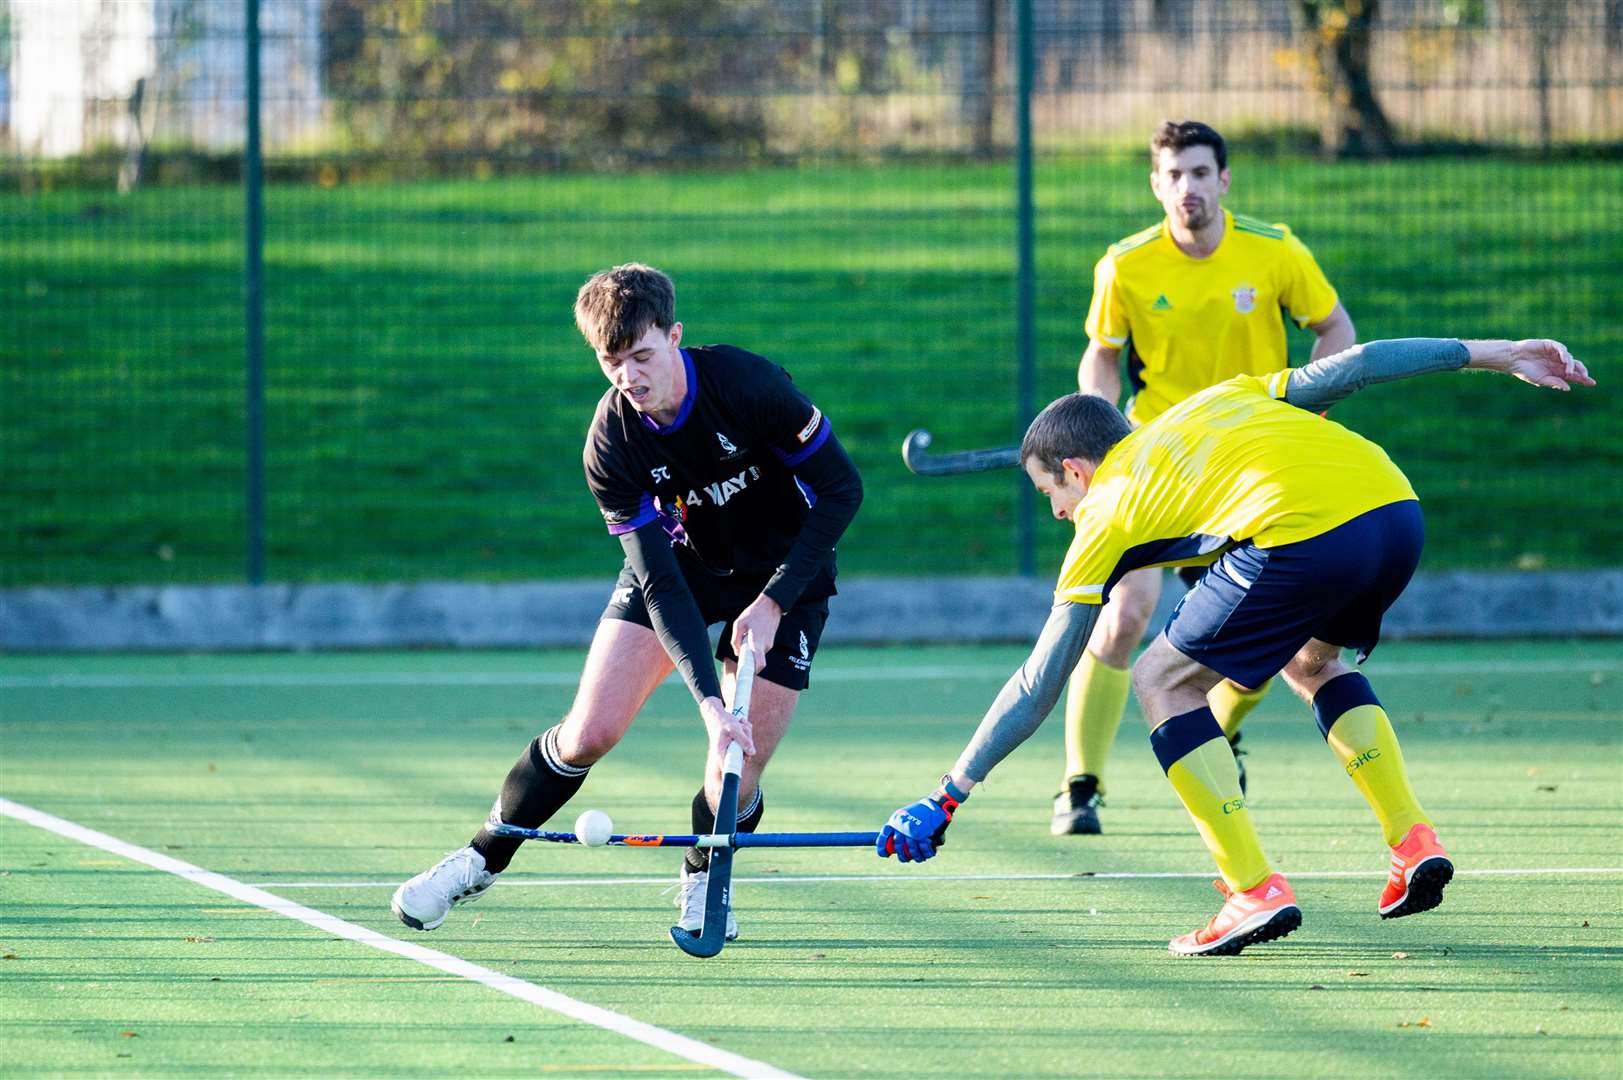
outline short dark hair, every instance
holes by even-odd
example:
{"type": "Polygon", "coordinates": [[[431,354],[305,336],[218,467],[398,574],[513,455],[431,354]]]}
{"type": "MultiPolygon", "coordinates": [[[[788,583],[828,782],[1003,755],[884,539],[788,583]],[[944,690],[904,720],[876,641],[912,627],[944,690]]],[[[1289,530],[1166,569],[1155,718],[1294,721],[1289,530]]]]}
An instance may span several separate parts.
{"type": "Polygon", "coordinates": [[[644,335],[651,326],[666,330],[675,322],[675,289],[671,278],[655,268],[639,263],[627,263],[595,274],[579,289],[574,307],[576,324],[590,346],[598,353],[614,353],[626,348],[644,335]]]}
{"type": "Polygon", "coordinates": [[[1225,169],[1227,158],[1225,140],[1215,129],[1199,121],[1189,120],[1175,121],[1166,119],[1156,130],[1151,140],[1152,170],[1159,167],[1159,152],[1164,148],[1170,148],[1175,152],[1202,145],[1211,147],[1219,170],[1225,169]]]}
{"type": "Polygon", "coordinates": [[[1117,407],[1097,395],[1074,393],[1055,400],[1038,415],[1027,429],[1020,448],[1020,463],[1034,459],[1057,480],[1064,480],[1063,459],[1078,458],[1097,463],[1133,429],[1117,407]]]}

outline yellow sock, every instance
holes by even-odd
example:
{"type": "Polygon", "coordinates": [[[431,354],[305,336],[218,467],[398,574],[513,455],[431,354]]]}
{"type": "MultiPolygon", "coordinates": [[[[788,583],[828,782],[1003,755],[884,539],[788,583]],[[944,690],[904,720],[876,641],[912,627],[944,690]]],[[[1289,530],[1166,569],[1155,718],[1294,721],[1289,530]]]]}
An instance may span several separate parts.
{"type": "Polygon", "coordinates": [[[1379,819],[1388,846],[1396,846],[1415,823],[1432,823],[1419,803],[1409,783],[1402,752],[1389,719],[1364,676],[1353,671],[1325,683],[1314,697],[1313,708],[1326,741],[1379,819]]]}
{"type": "Polygon", "coordinates": [[[1225,679],[1217,684],[1207,695],[1209,705],[1225,736],[1231,740],[1239,730],[1242,721],[1264,698],[1272,684],[1272,680],[1263,683],[1261,687],[1251,691],[1243,691],[1231,681],[1225,679]]]}
{"type": "Polygon", "coordinates": [[[1229,745],[1209,708],[1205,707],[1172,717],[1151,733],[1152,746],[1168,778],[1191,817],[1229,887],[1237,891],[1252,888],[1267,878],[1271,871],[1239,787],[1237,768],[1229,745]]]}
{"type": "Polygon", "coordinates": [[[1129,669],[1110,667],[1086,650],[1069,683],[1065,713],[1066,781],[1075,776],[1089,774],[1099,778],[1102,792],[1105,765],[1122,719],[1131,686],[1129,669]]]}

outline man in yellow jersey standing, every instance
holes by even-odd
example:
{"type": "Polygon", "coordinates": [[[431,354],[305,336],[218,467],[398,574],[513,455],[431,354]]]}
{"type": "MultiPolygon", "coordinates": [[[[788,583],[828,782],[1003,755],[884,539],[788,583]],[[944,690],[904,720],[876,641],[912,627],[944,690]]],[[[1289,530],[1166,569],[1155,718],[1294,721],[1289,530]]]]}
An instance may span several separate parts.
{"type": "Polygon", "coordinates": [[[1132,571],[1155,565],[1209,566],[1132,672],[1157,758],[1218,866],[1224,905],[1207,924],[1168,943],[1174,955],[1228,955],[1295,930],[1303,918],[1289,884],[1265,857],[1240,788],[1237,765],[1206,696],[1224,678],[1251,688],[1278,673],[1311,708],[1328,746],[1375,813],[1390,851],[1388,880],[1376,906],[1382,919],[1416,914],[1438,905],[1454,868],[1413,791],[1391,723],[1367,679],[1340,659],[1349,647],[1363,660],[1379,640],[1382,617],[1407,584],[1419,560],[1424,533],[1419,505],[1410,483],[1380,447],[1317,413],[1371,383],[1465,368],[1507,373],[1534,385],[1562,389],[1595,383],[1560,342],[1410,339],[1369,343],[1297,369],[1238,376],[1191,396],[1136,430],[1103,398],[1078,393],[1057,400],[1034,420],[1019,449],[1022,467],[1059,519],[1075,521],[1075,533],[1056,586],[1054,605],[1030,657],[1008,680],[963,752],[932,794],[895,812],[877,837],[877,853],[915,862],[933,857],[955,812],[989,771],[1042,723],[1080,659],[1105,602],[1132,571]]]}
{"type": "MultiPolygon", "coordinates": [[[[1113,244],[1098,262],[1078,378],[1080,391],[1117,403],[1122,391],[1121,358],[1124,351],[1133,394],[1123,410],[1134,426],[1144,424],[1195,392],[1236,375],[1269,372],[1289,365],[1282,312],[1315,334],[1312,360],[1348,349],[1357,340],[1351,319],[1306,246],[1284,224],[1268,224],[1221,208],[1231,179],[1222,135],[1203,123],[1166,121],[1153,135],[1151,188],[1166,213],[1163,222],[1113,244]]],[[[1127,575],[1117,586],[1070,685],[1065,722],[1066,767],[1050,826],[1055,835],[1100,833],[1098,808],[1104,789],[1105,766],[1129,695],[1128,665],[1161,596],[1162,570],[1149,569],[1127,575]]],[[[1211,706],[1232,745],[1238,743],[1240,721],[1264,695],[1267,685],[1248,690],[1224,681],[1212,690],[1211,706]]]]}

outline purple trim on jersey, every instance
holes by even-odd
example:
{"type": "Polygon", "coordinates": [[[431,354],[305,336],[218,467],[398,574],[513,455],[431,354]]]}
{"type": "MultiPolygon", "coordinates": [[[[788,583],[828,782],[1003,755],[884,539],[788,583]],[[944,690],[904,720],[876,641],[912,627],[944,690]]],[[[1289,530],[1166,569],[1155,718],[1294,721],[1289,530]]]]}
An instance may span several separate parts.
{"type": "Polygon", "coordinates": [[[639,528],[656,520],[659,516],[652,496],[646,492],[642,494],[637,514],[631,521],[606,526],[610,535],[617,536],[634,531],[639,528]]]}
{"type": "Polygon", "coordinates": [[[822,420],[818,434],[804,447],[792,455],[787,454],[773,446],[773,451],[785,465],[792,468],[807,459],[827,441],[831,431],[831,425],[825,415],[822,420]]]}
{"type": "Polygon", "coordinates": [[[673,433],[682,427],[690,415],[696,396],[697,381],[694,367],[691,357],[686,349],[679,349],[685,367],[687,387],[685,396],[678,413],[672,422],[666,426],[661,426],[647,414],[638,413],[644,423],[657,434],[664,435],[673,433]]]}

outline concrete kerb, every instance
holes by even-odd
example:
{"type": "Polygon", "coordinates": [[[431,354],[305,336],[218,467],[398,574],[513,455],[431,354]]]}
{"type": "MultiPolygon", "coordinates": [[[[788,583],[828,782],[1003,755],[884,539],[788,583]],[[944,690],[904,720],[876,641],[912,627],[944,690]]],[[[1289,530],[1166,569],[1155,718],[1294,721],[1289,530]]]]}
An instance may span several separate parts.
{"type": "MultiPolygon", "coordinates": [[[[0,589],[0,648],[10,652],[354,649],[396,647],[524,647],[579,646],[588,643],[611,586],[606,580],[582,582],[161,586],[0,589]]],[[[1592,571],[1493,572],[1473,571],[1422,573],[1388,615],[1385,630],[1390,638],[1458,637],[1469,638],[1623,636],[1623,569],[1592,571]]],[[[825,641],[841,643],[928,643],[1027,642],[1033,640],[1052,602],[1051,582],[1017,577],[842,578],[825,641]]],[[[1169,586],[1151,629],[1162,626],[1181,590],[1169,586]]]]}

